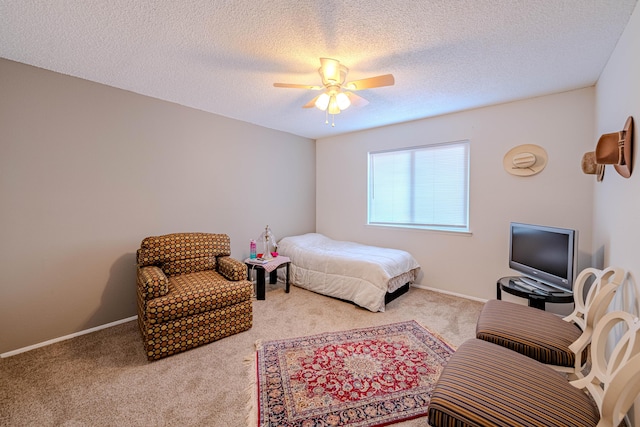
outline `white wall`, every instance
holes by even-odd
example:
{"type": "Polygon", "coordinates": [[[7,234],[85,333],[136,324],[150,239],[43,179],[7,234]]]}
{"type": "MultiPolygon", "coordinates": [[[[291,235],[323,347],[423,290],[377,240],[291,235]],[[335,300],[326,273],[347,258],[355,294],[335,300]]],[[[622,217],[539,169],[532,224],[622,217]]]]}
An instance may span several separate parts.
{"type": "Polygon", "coordinates": [[[231,236],[232,256],[242,259],[248,255],[250,238],[257,238],[267,223],[278,237],[315,230],[315,141],[306,139],[71,77],[0,59],[0,354],[135,315],[135,251],[145,236],[184,231],[227,233],[231,236]],[[268,179],[268,188],[259,186],[268,179]]]}
{"type": "Polygon", "coordinates": [[[404,249],[412,253],[424,270],[421,285],[480,298],[495,298],[495,282],[501,276],[515,274],[507,267],[509,222],[514,221],[575,228],[579,231],[580,269],[591,263],[592,193],[594,177],[583,174],[580,167],[581,156],[593,146],[594,88],[585,89],[484,108],[318,140],[317,145],[317,231],[333,238],[404,249]],[[367,152],[372,151],[464,139],[471,141],[470,192],[470,226],[472,235],[412,230],[403,230],[366,226],[367,212],[367,152]],[[530,177],[516,177],[505,172],[502,165],[503,156],[512,147],[526,143],[542,145],[549,155],[548,165],[540,174],[530,177]]]}
{"type": "MultiPolygon", "coordinates": [[[[640,169],[638,160],[632,162],[635,169],[629,179],[622,178],[612,166],[606,166],[604,181],[594,184],[594,231],[593,244],[598,261],[606,265],[616,265],[629,270],[629,279],[616,297],[613,304],[614,308],[638,312],[637,297],[640,293],[639,283],[640,261],[638,246],[640,242],[640,223],[638,219],[640,210],[640,169]]],[[[600,134],[621,131],[628,116],[634,116],[634,154],[638,157],[638,126],[640,126],[640,56],[640,8],[636,8],[596,86],[596,126],[593,142],[594,148],[600,134]]],[[[635,403],[632,418],[633,426],[640,418],[640,398],[635,403]]]]}
{"type": "MultiPolygon", "coordinates": [[[[640,169],[638,160],[633,161],[634,169],[629,179],[622,178],[612,166],[606,166],[605,177],[601,183],[594,184],[594,248],[603,255],[603,261],[606,265],[615,264],[626,268],[631,271],[636,279],[640,271],[640,258],[638,254],[638,245],[640,241],[640,222],[638,221],[640,209],[640,169]]],[[[640,52],[640,9],[636,8],[618,44],[596,86],[596,127],[592,144],[594,148],[600,135],[622,130],[628,116],[633,116],[635,120],[634,139],[634,151],[637,159],[638,155],[638,126],[640,126],[640,52]]]]}

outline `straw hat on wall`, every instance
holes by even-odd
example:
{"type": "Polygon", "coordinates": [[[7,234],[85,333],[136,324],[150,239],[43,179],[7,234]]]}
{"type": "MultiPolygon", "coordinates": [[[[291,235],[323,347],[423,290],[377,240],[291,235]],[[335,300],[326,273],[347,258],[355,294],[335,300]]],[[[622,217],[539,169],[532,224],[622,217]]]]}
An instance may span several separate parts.
{"type": "Polygon", "coordinates": [[[523,144],[513,148],[506,153],[503,159],[503,167],[510,174],[518,176],[532,176],[542,171],[545,167],[547,163],[547,154],[543,147],[532,144],[523,144]]]}
{"type": "Polygon", "coordinates": [[[584,154],[581,162],[581,166],[583,173],[592,175],[595,174],[598,182],[602,182],[605,168],[603,164],[597,164],[596,159],[596,155],[594,151],[592,151],[584,154]]]}

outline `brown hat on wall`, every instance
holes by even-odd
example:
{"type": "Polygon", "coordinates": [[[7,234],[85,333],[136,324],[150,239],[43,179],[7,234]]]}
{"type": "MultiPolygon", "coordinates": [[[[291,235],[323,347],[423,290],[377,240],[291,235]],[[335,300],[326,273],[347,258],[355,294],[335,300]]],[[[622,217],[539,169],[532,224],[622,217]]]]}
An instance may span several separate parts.
{"type": "Polygon", "coordinates": [[[595,152],[596,163],[600,165],[612,164],[618,173],[623,177],[627,178],[631,177],[633,157],[633,118],[629,116],[622,131],[602,135],[597,144],[595,152]]]}

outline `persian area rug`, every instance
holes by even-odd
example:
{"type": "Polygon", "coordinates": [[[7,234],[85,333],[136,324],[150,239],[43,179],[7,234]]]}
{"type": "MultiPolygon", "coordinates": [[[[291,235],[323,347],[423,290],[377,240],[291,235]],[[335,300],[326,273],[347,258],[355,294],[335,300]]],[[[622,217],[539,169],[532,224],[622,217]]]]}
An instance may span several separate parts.
{"type": "Polygon", "coordinates": [[[409,321],[387,325],[321,334],[313,336],[257,343],[256,362],[256,380],[253,412],[249,416],[251,426],[267,427],[318,426],[351,426],[366,427],[386,425],[426,415],[433,387],[454,348],[439,337],[414,321],[409,321]]]}

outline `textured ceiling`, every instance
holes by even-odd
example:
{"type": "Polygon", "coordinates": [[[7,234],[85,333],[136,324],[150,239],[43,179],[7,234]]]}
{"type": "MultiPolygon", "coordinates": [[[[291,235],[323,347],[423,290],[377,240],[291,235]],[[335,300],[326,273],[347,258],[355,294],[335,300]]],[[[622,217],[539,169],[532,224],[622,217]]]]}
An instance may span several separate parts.
{"type": "Polygon", "coordinates": [[[171,0],[0,0],[0,57],[63,73],[252,123],[314,139],[374,127],[593,85],[600,75],[638,0],[365,0],[351,1],[323,0],[171,0]],[[320,56],[338,59],[350,69],[347,81],[390,73],[395,76],[396,85],[357,92],[370,103],[362,107],[352,107],[335,117],[335,128],[325,124],[325,114],[317,109],[300,108],[319,92],[272,87],[274,82],[321,84],[317,71],[320,56]]]}

